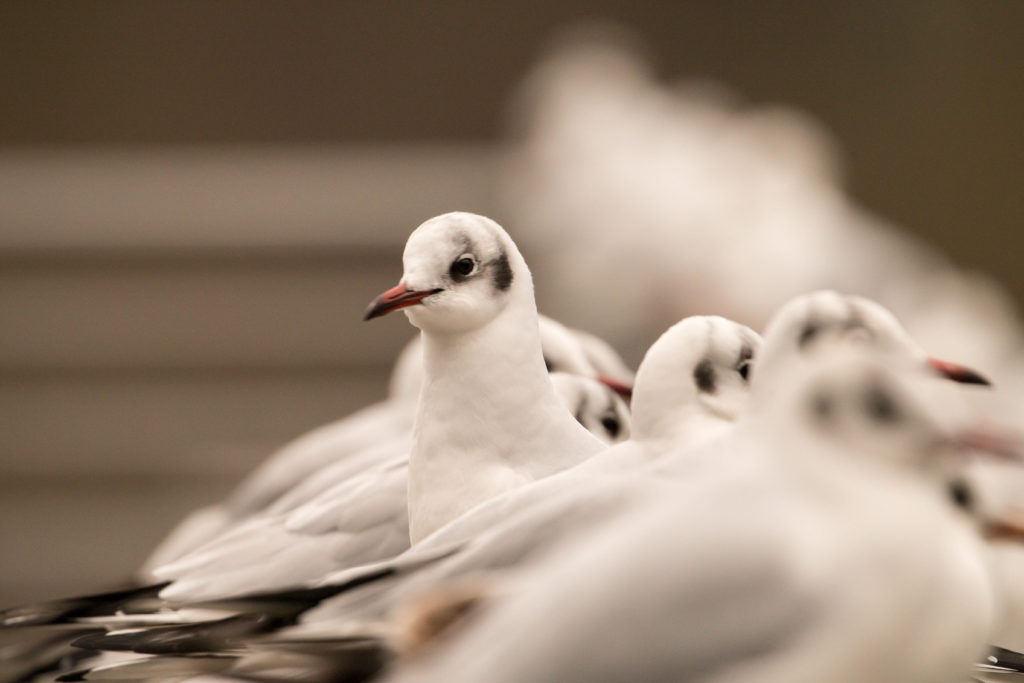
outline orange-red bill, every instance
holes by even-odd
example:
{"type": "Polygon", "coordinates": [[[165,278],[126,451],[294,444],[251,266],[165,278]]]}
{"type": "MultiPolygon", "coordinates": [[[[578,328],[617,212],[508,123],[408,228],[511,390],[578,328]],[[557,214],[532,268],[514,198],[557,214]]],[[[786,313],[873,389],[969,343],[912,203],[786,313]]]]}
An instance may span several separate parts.
{"type": "Polygon", "coordinates": [[[628,402],[631,398],[633,389],[632,386],[628,385],[605,375],[598,374],[596,378],[598,382],[602,383],[617,393],[621,397],[628,402]]]}
{"type": "Polygon", "coordinates": [[[953,381],[960,383],[973,384],[987,386],[993,385],[988,379],[976,371],[959,364],[934,358],[928,358],[927,363],[930,367],[941,375],[953,381]]]}
{"type": "Polygon", "coordinates": [[[985,423],[965,430],[956,435],[954,439],[956,446],[967,451],[990,456],[1003,460],[1014,461],[1024,464],[1024,446],[1018,433],[992,424],[985,423]]]}
{"type": "Polygon", "coordinates": [[[1018,516],[1005,519],[991,520],[984,524],[983,534],[988,540],[1024,541],[1024,518],[1018,516]]]}
{"type": "Polygon", "coordinates": [[[373,300],[368,307],[364,315],[364,321],[379,317],[396,310],[418,304],[426,297],[439,291],[439,289],[418,291],[409,290],[403,282],[386,291],[373,300]]]}

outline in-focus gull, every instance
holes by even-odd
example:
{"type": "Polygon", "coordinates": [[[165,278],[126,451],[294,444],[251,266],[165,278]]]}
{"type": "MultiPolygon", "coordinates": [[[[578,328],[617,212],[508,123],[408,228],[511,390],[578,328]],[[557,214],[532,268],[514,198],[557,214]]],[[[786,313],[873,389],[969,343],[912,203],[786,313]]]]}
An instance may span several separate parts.
{"type": "Polygon", "coordinates": [[[404,272],[399,284],[376,299],[365,314],[368,319],[402,308],[413,325],[421,329],[425,375],[415,418],[413,447],[410,455],[408,496],[410,537],[414,543],[486,499],[580,463],[606,446],[578,424],[559,401],[545,367],[540,342],[531,274],[514,242],[496,222],[476,214],[454,212],[430,219],[410,234],[403,256],[404,272]]]}

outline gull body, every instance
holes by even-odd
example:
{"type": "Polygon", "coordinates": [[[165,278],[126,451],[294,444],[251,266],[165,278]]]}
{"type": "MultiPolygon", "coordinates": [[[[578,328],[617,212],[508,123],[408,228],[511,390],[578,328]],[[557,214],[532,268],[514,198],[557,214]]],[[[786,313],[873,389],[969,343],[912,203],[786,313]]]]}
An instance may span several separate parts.
{"type": "Polygon", "coordinates": [[[661,680],[799,682],[960,682],[983,650],[993,613],[993,596],[979,538],[968,516],[948,497],[948,473],[934,447],[943,442],[938,427],[914,402],[920,392],[873,359],[832,358],[780,393],[761,419],[750,419],[729,438],[714,443],[727,467],[708,469],[655,496],[593,534],[559,550],[520,577],[512,599],[498,600],[445,649],[411,664],[396,680],[657,681],[661,680]]]}
{"type": "Polygon", "coordinates": [[[372,304],[367,318],[401,308],[422,334],[424,377],[415,419],[408,488],[410,538],[414,543],[486,499],[582,462],[606,446],[584,429],[560,403],[544,364],[531,276],[526,264],[511,238],[496,222],[479,215],[457,212],[436,217],[419,226],[410,236],[403,255],[404,272],[400,284],[372,304]]]}

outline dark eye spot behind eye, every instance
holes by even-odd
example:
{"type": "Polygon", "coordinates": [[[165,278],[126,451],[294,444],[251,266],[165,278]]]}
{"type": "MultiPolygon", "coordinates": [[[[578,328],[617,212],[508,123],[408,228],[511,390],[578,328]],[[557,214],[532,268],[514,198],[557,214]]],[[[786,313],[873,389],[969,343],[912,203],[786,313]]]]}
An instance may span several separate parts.
{"type": "Polygon", "coordinates": [[[499,291],[506,291],[510,286],[514,277],[506,254],[503,250],[499,256],[488,264],[490,269],[492,283],[495,289],[499,291]]]}
{"type": "Polygon", "coordinates": [[[699,391],[707,393],[714,393],[716,390],[716,377],[713,365],[710,359],[704,359],[698,363],[694,370],[693,374],[694,380],[699,391]]]}
{"type": "Polygon", "coordinates": [[[948,493],[952,501],[959,507],[965,510],[971,510],[974,505],[974,496],[969,486],[962,480],[954,480],[949,483],[948,488],[948,493]]]}
{"type": "Polygon", "coordinates": [[[617,418],[610,416],[605,416],[601,421],[602,426],[611,437],[613,438],[617,437],[621,429],[621,424],[617,418]]]}
{"type": "Polygon", "coordinates": [[[872,385],[868,390],[864,398],[864,407],[870,419],[876,423],[885,424],[890,424],[898,421],[901,417],[900,412],[892,398],[884,389],[876,385],[872,385]]]}
{"type": "Polygon", "coordinates": [[[821,326],[815,323],[808,323],[801,331],[797,340],[797,344],[799,348],[804,348],[816,337],[821,330],[821,326]]]}

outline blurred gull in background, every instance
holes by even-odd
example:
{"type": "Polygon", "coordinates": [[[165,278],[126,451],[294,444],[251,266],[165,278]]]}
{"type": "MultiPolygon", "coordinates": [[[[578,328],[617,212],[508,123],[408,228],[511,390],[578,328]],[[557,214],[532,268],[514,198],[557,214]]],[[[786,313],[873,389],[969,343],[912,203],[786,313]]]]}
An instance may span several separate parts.
{"type": "Polygon", "coordinates": [[[513,107],[513,123],[520,141],[509,162],[503,187],[504,212],[521,232],[536,272],[557,296],[541,299],[541,306],[569,324],[585,324],[622,349],[639,349],[664,326],[686,315],[713,312],[759,327],[777,306],[799,293],[825,286],[868,296],[894,310],[915,338],[937,355],[968,359],[982,371],[998,374],[1001,393],[1024,398],[1021,327],[1009,297],[983,275],[958,271],[935,251],[851,202],[843,190],[836,146],[820,125],[805,114],[784,106],[748,106],[726,87],[696,82],[659,84],[631,36],[610,32],[577,33],[559,43],[529,74],[513,107]]]}

